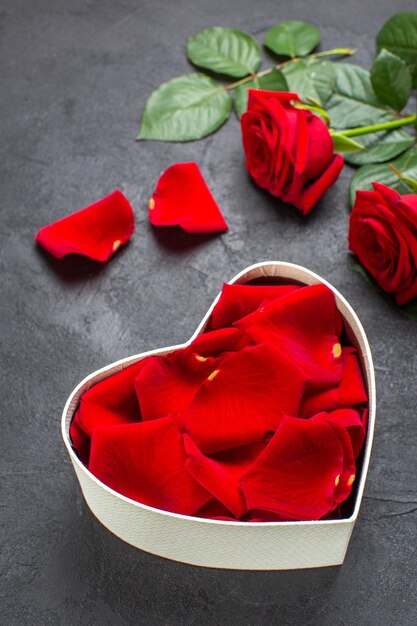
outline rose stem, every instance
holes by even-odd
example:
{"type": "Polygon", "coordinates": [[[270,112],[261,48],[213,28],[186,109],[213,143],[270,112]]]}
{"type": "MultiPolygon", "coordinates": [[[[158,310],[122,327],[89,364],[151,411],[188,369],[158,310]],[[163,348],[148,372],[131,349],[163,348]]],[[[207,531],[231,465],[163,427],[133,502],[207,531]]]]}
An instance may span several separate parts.
{"type": "Polygon", "coordinates": [[[388,130],[393,129],[407,125],[412,124],[417,120],[417,115],[410,115],[412,116],[405,117],[401,119],[368,126],[361,127],[339,131],[338,130],[338,134],[347,137],[358,136],[383,130],[388,130]]]}
{"type": "Polygon", "coordinates": [[[239,86],[255,79],[266,75],[270,73],[275,69],[280,69],[292,63],[323,57],[325,56],[340,55],[346,56],[355,54],[356,49],[350,48],[337,48],[329,50],[323,51],[311,54],[305,57],[295,57],[279,64],[256,73],[251,74],[233,83],[222,87],[220,90],[232,90],[239,86]]]}

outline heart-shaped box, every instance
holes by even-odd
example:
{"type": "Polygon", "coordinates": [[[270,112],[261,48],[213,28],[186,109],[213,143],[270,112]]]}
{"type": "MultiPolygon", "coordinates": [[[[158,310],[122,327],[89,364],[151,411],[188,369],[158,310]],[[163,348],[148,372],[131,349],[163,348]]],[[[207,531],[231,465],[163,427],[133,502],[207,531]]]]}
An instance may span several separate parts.
{"type": "Polygon", "coordinates": [[[270,570],[306,568],[336,565],[343,563],[350,537],[359,512],[369,464],[375,421],[375,378],[370,348],[363,328],[353,309],[338,291],[318,275],[300,266],[284,262],[264,262],[250,266],[235,276],[229,283],[245,284],[262,279],[276,284],[293,283],[309,285],[321,283],[333,290],[338,308],[344,319],[345,330],[351,344],[357,348],[367,386],[369,398],[369,423],[364,449],[359,459],[358,475],[349,518],[333,520],[248,523],[205,519],[167,512],[134,501],[114,491],[99,480],[81,463],[72,446],[69,431],[70,424],[82,394],[93,385],[120,370],[150,355],[163,355],[190,344],[205,328],[217,298],[189,341],[183,344],[150,351],[123,359],[94,372],[82,381],[71,394],[64,408],[62,419],[62,434],[87,504],[93,513],[103,525],[120,538],[132,545],[148,552],[178,561],[201,566],[234,569],[270,570]]]}

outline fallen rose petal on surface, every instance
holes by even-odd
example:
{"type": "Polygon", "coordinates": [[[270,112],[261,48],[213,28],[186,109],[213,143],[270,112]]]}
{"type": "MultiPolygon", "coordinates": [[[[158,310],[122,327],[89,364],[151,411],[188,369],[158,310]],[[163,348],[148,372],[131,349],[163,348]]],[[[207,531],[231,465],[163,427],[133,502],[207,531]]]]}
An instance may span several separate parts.
{"type": "Polygon", "coordinates": [[[155,226],[179,226],[188,233],[209,233],[222,232],[228,230],[228,226],[202,175],[196,162],[177,163],[165,170],[159,179],[148,205],[150,223],[155,226]]]}
{"type": "Polygon", "coordinates": [[[35,237],[35,241],[52,255],[59,259],[71,253],[82,255],[101,262],[105,262],[124,244],[129,240],[134,231],[134,215],[130,204],[121,191],[116,191],[85,208],[40,229],[35,237]]]}

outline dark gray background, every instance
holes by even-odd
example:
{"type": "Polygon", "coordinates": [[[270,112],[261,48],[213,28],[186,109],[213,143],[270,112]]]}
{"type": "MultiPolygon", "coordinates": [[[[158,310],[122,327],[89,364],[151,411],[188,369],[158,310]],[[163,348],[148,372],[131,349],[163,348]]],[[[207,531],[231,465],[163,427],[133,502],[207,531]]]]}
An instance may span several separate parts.
{"type": "Polygon", "coordinates": [[[305,1],[242,0],[176,1],[92,0],[3,0],[0,6],[2,95],[0,276],[1,284],[1,514],[2,518],[1,583],[2,622],[8,626],[27,624],[227,624],[415,625],[416,560],[412,553],[416,536],[416,322],[401,316],[352,271],[347,249],[347,191],[351,170],[346,167],[337,182],[307,220],[252,186],[244,167],[238,123],[233,117],[217,134],[198,142],[185,144],[135,143],[134,138],[146,98],[161,82],[190,70],[183,52],[185,37],[213,24],[250,30],[260,41],[267,27],[285,18],[309,19],[322,29],[322,49],[337,46],[358,46],[357,62],[369,68],[373,57],[375,32],[395,10],[416,10],[415,2],[403,0],[305,1]],[[132,548],[106,531],[87,511],[60,436],[60,415],[66,398],[81,378],[107,363],[144,350],[188,339],[224,281],[251,263],[268,259],[294,261],[320,273],[340,290],[356,309],[368,333],[376,365],[378,396],[377,428],[372,460],[361,514],[343,567],[295,572],[241,572],[208,570],[170,562],[132,548]],[[137,230],[130,243],[106,264],[100,265],[78,257],[59,262],[38,250],[32,239],[39,227],[94,201],[119,187],[135,207],[137,230]],[[197,160],[230,225],[230,233],[210,238],[153,230],[147,221],[147,202],[160,172],[175,161],[197,160]]]}

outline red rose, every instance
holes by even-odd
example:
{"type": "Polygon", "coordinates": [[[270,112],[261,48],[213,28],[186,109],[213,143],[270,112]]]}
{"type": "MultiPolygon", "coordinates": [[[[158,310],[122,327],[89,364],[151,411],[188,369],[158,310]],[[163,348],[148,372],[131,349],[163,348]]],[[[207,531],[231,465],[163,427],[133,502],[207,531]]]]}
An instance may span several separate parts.
{"type": "Polygon", "coordinates": [[[374,191],[358,191],[353,209],[350,217],[349,248],[356,255],[363,266],[373,277],[384,291],[395,294],[396,304],[403,305],[417,296],[417,194],[401,195],[387,186],[373,182],[374,191]]]}
{"type": "Polygon", "coordinates": [[[311,520],[338,513],[339,505],[350,495],[356,472],[356,461],[365,437],[366,412],[363,407],[367,397],[355,348],[341,345],[343,326],[333,293],[324,285],[301,286],[295,285],[263,286],[225,285],[205,331],[188,346],[162,356],[150,356],[99,382],[83,394],[70,429],[71,438],[81,460],[98,479],[119,493],[147,505],[181,514],[235,521],[311,520]]]}
{"type": "Polygon", "coordinates": [[[249,90],[248,108],[241,118],[243,142],[246,158],[246,166],[251,176],[258,185],[286,202],[292,203],[306,215],[330,186],[334,184],[344,164],[343,157],[333,153],[333,141],[327,128],[321,119],[309,111],[295,108],[290,102],[301,100],[297,94],[285,92],[274,92],[258,90],[249,90]]]}

